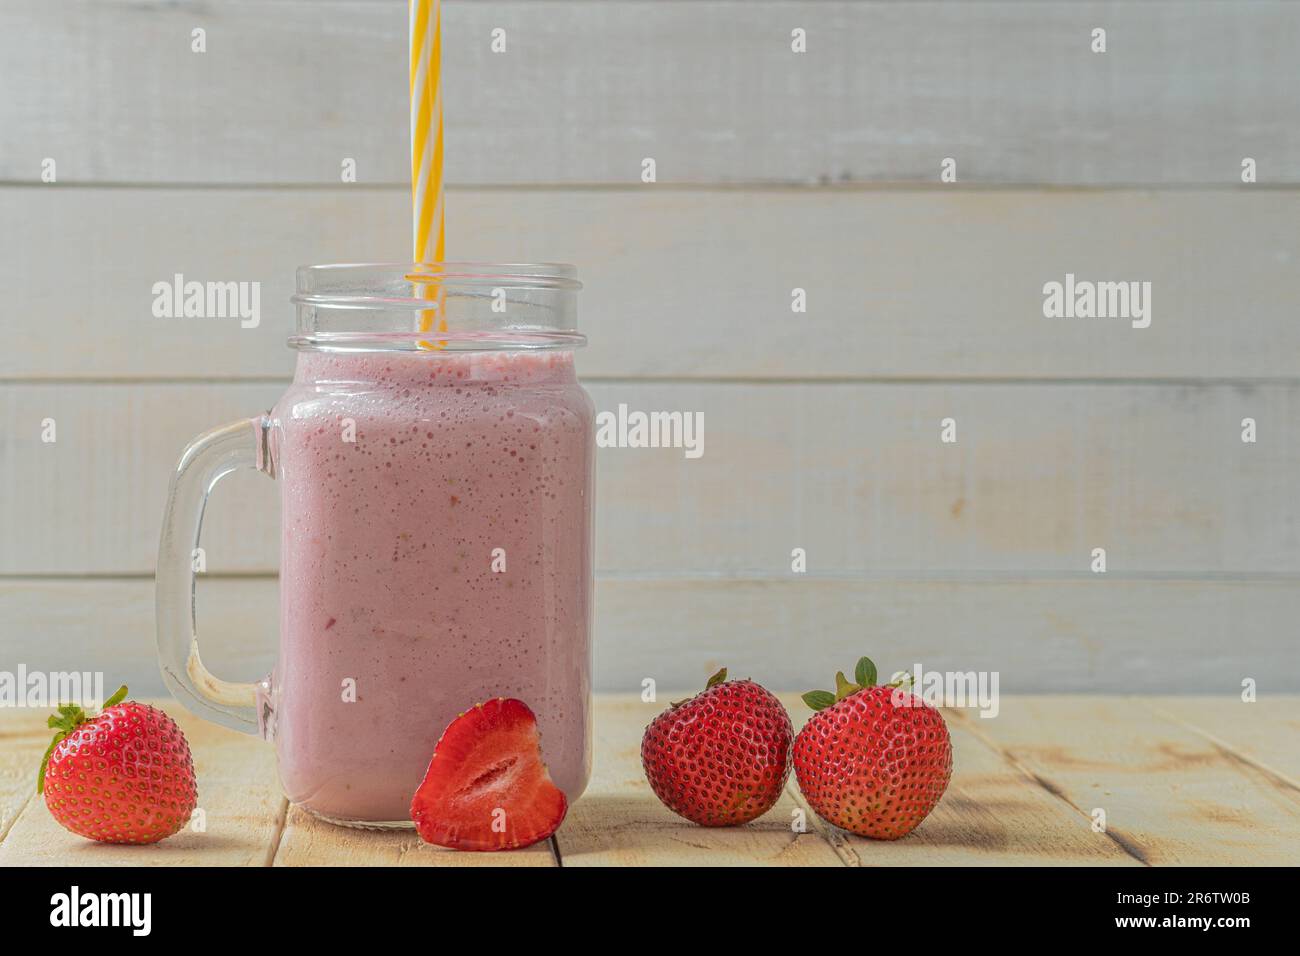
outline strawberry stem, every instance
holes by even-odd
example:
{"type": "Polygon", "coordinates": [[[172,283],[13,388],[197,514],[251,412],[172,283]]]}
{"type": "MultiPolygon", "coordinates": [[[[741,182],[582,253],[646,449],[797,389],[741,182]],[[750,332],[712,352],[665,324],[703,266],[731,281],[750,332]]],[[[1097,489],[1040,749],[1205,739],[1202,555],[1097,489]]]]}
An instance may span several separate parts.
{"type": "MultiPolygon", "coordinates": [[[[727,675],[727,669],[724,667],[711,676],[706,683],[704,690],[705,692],[717,685],[725,682],[727,675]]],[[[687,703],[691,698],[670,702],[670,707],[675,708],[687,703]]]]}
{"type": "MultiPolygon", "coordinates": [[[[820,690],[809,691],[801,696],[803,700],[813,711],[821,711],[857,692],[877,685],[878,674],[876,665],[870,658],[863,656],[858,660],[854,670],[855,682],[850,682],[842,671],[836,673],[835,692],[820,690]]],[[[909,682],[913,679],[910,672],[899,672],[891,683],[885,684],[886,687],[900,687],[904,675],[909,682]]]]}
{"type": "Polygon", "coordinates": [[[836,701],[841,700],[863,689],[859,685],[852,683],[847,680],[842,672],[836,672],[836,701]]]}
{"type": "Polygon", "coordinates": [[[901,688],[905,683],[910,687],[914,686],[915,681],[915,677],[913,673],[909,671],[898,671],[893,676],[891,680],[885,686],[892,688],[901,688]]]}

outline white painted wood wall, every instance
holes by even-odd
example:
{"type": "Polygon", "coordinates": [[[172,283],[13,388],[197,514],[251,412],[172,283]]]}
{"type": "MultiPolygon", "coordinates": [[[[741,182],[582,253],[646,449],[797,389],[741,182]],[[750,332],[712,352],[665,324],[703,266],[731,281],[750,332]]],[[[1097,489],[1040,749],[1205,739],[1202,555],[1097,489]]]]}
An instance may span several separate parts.
{"type": "MultiPolygon", "coordinates": [[[[597,681],[606,689],[695,685],[718,663],[777,686],[804,689],[870,651],[883,667],[1000,670],[1003,690],[1232,691],[1248,676],[1270,689],[1300,690],[1294,622],[1300,617],[1300,281],[1300,2],[768,2],[449,2],[445,6],[449,248],[460,258],[574,261],[586,283],[580,317],[592,341],[579,366],[599,406],[704,411],[707,453],[694,462],[673,451],[603,450],[599,457],[597,681]],[[1042,285],[1065,276],[1153,283],[1153,324],[1042,318],[1042,285]],[[959,443],[940,444],[939,421],[957,419],[959,443]],[[807,548],[808,573],[790,573],[791,548],[807,548]],[[1108,573],[1089,572],[1092,548],[1108,549],[1108,573]],[[790,313],[793,287],[807,289],[808,313],[790,313]],[[958,183],[938,182],[943,158],[956,159],[958,183]],[[1242,418],[1257,419],[1258,443],[1240,442],[1242,418]],[[493,27],[507,30],[507,53],[488,51],[493,27]],[[1092,28],[1107,29],[1107,53],[1090,52],[1092,28]],[[1242,158],[1256,160],[1259,182],[1241,184],[1242,158]],[[789,51],[793,28],[807,30],[808,53],[789,51]],[[656,158],[658,183],[639,182],[646,156],[656,158]]],[[[292,268],[305,262],[399,259],[407,252],[405,6],[401,0],[274,0],[225,3],[7,0],[0,4],[0,267],[5,297],[0,373],[0,669],[101,669],[145,692],[161,690],[153,653],[152,567],[168,470],[187,439],[208,426],[269,407],[289,377],[292,268]],[[174,275],[262,282],[263,324],[152,318],[152,284],[174,275]],[[359,183],[339,182],[344,158],[356,159],[359,183]],[[39,182],[44,158],[56,159],[58,183],[39,182]],[[207,53],[190,52],[192,28],[206,29],[207,53]],[[42,419],[57,420],[58,442],[40,442],[42,419]]],[[[199,612],[207,663],[234,679],[268,669],[276,630],[276,495],[264,477],[238,474],[219,485],[210,510],[199,612]]]]}

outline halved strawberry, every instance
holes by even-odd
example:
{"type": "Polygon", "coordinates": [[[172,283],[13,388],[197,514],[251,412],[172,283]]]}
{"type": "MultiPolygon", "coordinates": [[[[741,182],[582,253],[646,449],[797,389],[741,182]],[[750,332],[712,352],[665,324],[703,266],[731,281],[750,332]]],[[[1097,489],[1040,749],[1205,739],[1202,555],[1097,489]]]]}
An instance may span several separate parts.
{"type": "Polygon", "coordinates": [[[470,709],[456,718],[444,732],[437,745],[425,777],[412,800],[411,816],[423,841],[460,850],[485,851],[525,847],[553,835],[567,813],[567,797],[552,781],[541,759],[539,734],[534,713],[518,699],[495,698],[470,709]]]}

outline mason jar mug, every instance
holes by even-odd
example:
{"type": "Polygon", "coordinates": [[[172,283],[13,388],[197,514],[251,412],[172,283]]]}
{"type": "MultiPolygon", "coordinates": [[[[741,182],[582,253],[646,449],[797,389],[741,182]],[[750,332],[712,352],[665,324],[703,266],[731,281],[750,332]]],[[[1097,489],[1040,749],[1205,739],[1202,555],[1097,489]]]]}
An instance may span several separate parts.
{"type": "Polygon", "coordinates": [[[448,264],[430,266],[370,265],[311,266],[298,270],[294,381],[270,412],[202,434],[186,448],[172,477],[156,569],[158,646],[164,680],[177,699],[202,717],[274,740],[282,784],[290,801],[331,822],[366,826],[407,826],[410,804],[442,732],[461,711],[492,697],[521,698],[537,715],[545,764],[571,802],[583,792],[590,770],[593,453],[593,405],[574,373],[573,353],[586,342],[575,328],[577,281],[571,266],[448,264]],[[209,492],[220,477],[243,466],[277,479],[281,504],[280,633],[278,660],[271,675],[255,685],[222,681],[203,668],[196,636],[192,561],[209,492]]]}

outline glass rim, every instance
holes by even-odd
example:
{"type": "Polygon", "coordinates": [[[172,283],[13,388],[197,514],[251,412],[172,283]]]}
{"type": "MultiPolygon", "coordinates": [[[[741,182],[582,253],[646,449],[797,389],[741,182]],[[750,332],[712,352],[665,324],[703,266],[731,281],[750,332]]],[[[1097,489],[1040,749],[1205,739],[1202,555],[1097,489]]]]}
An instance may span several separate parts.
{"type": "Polygon", "coordinates": [[[476,351],[574,349],[584,347],[587,338],[576,330],[575,294],[582,288],[573,265],[558,263],[500,263],[449,261],[430,263],[382,262],[339,263],[299,266],[296,271],[296,290],[290,298],[298,310],[297,332],[287,340],[291,348],[307,351],[476,351]],[[426,320],[435,313],[451,319],[451,325],[413,324],[411,316],[426,320]],[[503,305],[510,301],[509,316],[503,305]]]}
{"type": "Polygon", "coordinates": [[[356,283],[371,279],[377,281],[407,281],[413,284],[441,285],[449,287],[501,287],[511,289],[551,290],[565,292],[582,290],[583,285],[576,277],[576,266],[564,263],[494,263],[478,261],[448,261],[431,263],[379,262],[335,263],[303,265],[296,268],[296,290],[290,300],[296,304],[323,304],[326,299],[335,307],[366,307],[363,303],[373,300],[378,308],[401,308],[408,303],[410,308],[419,308],[421,297],[371,297],[346,294],[356,288],[356,283]]]}
{"type": "Polygon", "coordinates": [[[288,347],[299,351],[348,352],[402,351],[433,355],[470,351],[571,351],[584,347],[588,341],[585,335],[575,332],[515,330],[508,334],[487,332],[428,330],[424,331],[374,333],[324,332],[291,335],[287,340],[288,347]]]}

